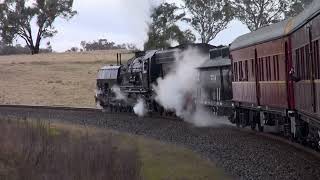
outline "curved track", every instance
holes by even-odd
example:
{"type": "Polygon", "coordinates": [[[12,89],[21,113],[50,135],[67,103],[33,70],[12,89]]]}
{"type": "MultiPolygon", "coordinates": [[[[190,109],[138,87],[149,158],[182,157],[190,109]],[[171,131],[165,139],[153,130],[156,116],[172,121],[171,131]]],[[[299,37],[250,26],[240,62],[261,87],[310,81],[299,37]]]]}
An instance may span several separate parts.
{"type": "Polygon", "coordinates": [[[297,144],[293,146],[280,138],[272,136],[238,129],[231,127],[222,127],[198,128],[180,121],[169,121],[165,119],[157,117],[152,117],[139,118],[130,114],[119,114],[102,112],[101,110],[88,108],[51,107],[41,106],[22,106],[4,105],[0,107],[0,118],[39,119],[53,121],[65,121],[78,124],[85,124],[114,129],[123,132],[150,137],[159,140],[185,146],[199,153],[203,156],[212,160],[237,179],[320,179],[320,161],[318,154],[309,153],[297,144]]]}

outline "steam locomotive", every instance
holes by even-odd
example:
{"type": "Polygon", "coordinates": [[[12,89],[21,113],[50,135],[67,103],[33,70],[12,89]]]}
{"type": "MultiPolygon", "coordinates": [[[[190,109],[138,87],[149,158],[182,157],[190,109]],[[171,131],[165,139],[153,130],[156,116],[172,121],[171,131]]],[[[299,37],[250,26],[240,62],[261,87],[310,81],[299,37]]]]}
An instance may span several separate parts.
{"type": "Polygon", "coordinates": [[[200,44],[191,44],[181,45],[165,50],[161,50],[157,51],[153,50],[144,52],[136,52],[134,58],[130,59],[126,64],[118,63],[121,61],[118,61],[117,65],[111,65],[103,67],[98,71],[97,82],[97,90],[95,98],[97,105],[101,106],[105,109],[112,111],[126,112],[130,112],[138,99],[143,99],[148,112],[154,112],[162,114],[165,113],[174,114],[171,112],[167,112],[154,100],[155,94],[153,86],[157,84],[157,79],[165,77],[170,71],[174,65],[176,55],[190,48],[197,49],[200,54],[207,55],[211,49],[216,47],[208,44],[198,43],[200,44]]]}
{"type": "MultiPolygon", "coordinates": [[[[238,126],[245,127],[250,127],[254,130],[272,132],[277,133],[320,150],[320,50],[319,46],[320,36],[320,3],[314,1],[307,9],[297,16],[244,35],[239,37],[228,47],[217,47],[205,44],[195,44],[190,45],[201,50],[201,52],[210,56],[209,60],[199,66],[198,82],[201,86],[193,97],[196,104],[206,107],[211,111],[217,114],[226,114],[230,116],[230,121],[238,126]]],[[[144,98],[149,111],[163,113],[164,109],[154,101],[155,93],[152,86],[159,77],[164,77],[171,69],[175,59],[175,54],[186,49],[188,45],[182,45],[167,50],[140,52],[125,65],[107,66],[100,69],[98,74],[96,100],[101,106],[119,111],[130,111],[137,98],[144,98]],[[125,94],[126,101],[117,97],[116,86],[125,94]]]]}

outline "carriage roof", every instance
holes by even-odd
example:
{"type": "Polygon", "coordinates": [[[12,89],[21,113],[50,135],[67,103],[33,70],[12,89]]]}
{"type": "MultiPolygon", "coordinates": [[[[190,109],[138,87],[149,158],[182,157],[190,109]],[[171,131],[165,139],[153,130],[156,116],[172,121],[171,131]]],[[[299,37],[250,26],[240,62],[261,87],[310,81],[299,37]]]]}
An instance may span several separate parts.
{"type": "Polygon", "coordinates": [[[259,29],[253,32],[248,33],[239,37],[231,43],[230,50],[234,50],[265,42],[281,38],[295,31],[307,23],[316,16],[320,13],[320,0],[314,0],[305,10],[295,17],[291,18],[259,29]]]}
{"type": "Polygon", "coordinates": [[[218,68],[231,66],[231,59],[227,58],[220,57],[216,58],[214,60],[210,59],[203,63],[198,69],[203,69],[214,68],[218,68]]]}

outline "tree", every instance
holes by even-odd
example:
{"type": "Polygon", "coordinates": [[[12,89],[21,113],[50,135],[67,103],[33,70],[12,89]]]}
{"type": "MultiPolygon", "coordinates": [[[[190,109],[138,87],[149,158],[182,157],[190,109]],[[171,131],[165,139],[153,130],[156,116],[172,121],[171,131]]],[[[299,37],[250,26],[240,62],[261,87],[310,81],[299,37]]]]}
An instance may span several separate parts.
{"type": "Polygon", "coordinates": [[[7,44],[11,44],[14,39],[18,37],[24,39],[32,54],[38,54],[40,49],[41,40],[46,38],[53,37],[57,32],[53,25],[54,21],[59,17],[69,20],[71,18],[76,14],[76,11],[72,10],[73,0],[4,0],[4,2],[0,8],[0,31],[3,39],[7,44]],[[35,20],[37,25],[37,31],[34,33],[31,25],[33,20],[35,20]]]}
{"type": "Polygon", "coordinates": [[[73,52],[78,52],[79,50],[79,48],[75,47],[73,47],[68,51],[73,52]]]}
{"type": "Polygon", "coordinates": [[[304,10],[304,8],[313,2],[313,0],[291,0],[292,2],[291,1],[290,9],[286,13],[286,17],[293,17],[297,15],[304,10]]]}
{"type": "Polygon", "coordinates": [[[185,7],[192,17],[184,19],[188,22],[192,24],[191,25],[199,34],[201,38],[202,43],[208,43],[214,39],[217,35],[220,32],[226,28],[228,24],[233,18],[232,13],[232,9],[228,0],[184,0],[185,7]]]}
{"type": "Polygon", "coordinates": [[[286,16],[291,16],[301,12],[304,6],[303,4],[312,0],[234,0],[232,4],[234,9],[235,15],[240,21],[247,25],[250,31],[254,31],[260,28],[268,25],[274,23],[284,20],[286,16]]]}
{"type": "Polygon", "coordinates": [[[176,41],[180,44],[194,42],[196,39],[190,30],[182,31],[177,24],[185,15],[185,13],[179,13],[179,8],[174,4],[167,3],[163,3],[158,7],[154,9],[151,16],[152,21],[149,27],[148,35],[148,39],[144,46],[146,50],[147,49],[152,49],[167,48],[171,45],[170,41],[176,41]]]}

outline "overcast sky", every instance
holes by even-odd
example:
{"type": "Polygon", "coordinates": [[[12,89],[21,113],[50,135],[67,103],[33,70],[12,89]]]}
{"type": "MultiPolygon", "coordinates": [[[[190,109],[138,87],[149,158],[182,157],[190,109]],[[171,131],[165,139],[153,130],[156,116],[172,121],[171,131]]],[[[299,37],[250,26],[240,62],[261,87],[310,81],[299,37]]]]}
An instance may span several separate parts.
{"type": "MultiPolygon", "coordinates": [[[[50,41],[53,47],[54,51],[62,52],[74,46],[79,47],[82,40],[91,41],[101,38],[105,38],[113,41],[117,43],[133,43],[142,49],[144,41],[147,39],[147,24],[149,20],[150,13],[150,9],[157,3],[164,1],[165,0],[74,0],[74,9],[79,12],[75,17],[68,21],[59,19],[55,22],[55,26],[59,33],[53,38],[44,40],[43,45],[45,45],[47,41],[50,41]]],[[[229,28],[221,32],[211,44],[215,45],[226,44],[230,43],[238,36],[248,32],[248,29],[238,21],[234,21],[229,24],[229,28]]],[[[167,1],[179,3],[179,0],[167,0],[167,1]]]]}

